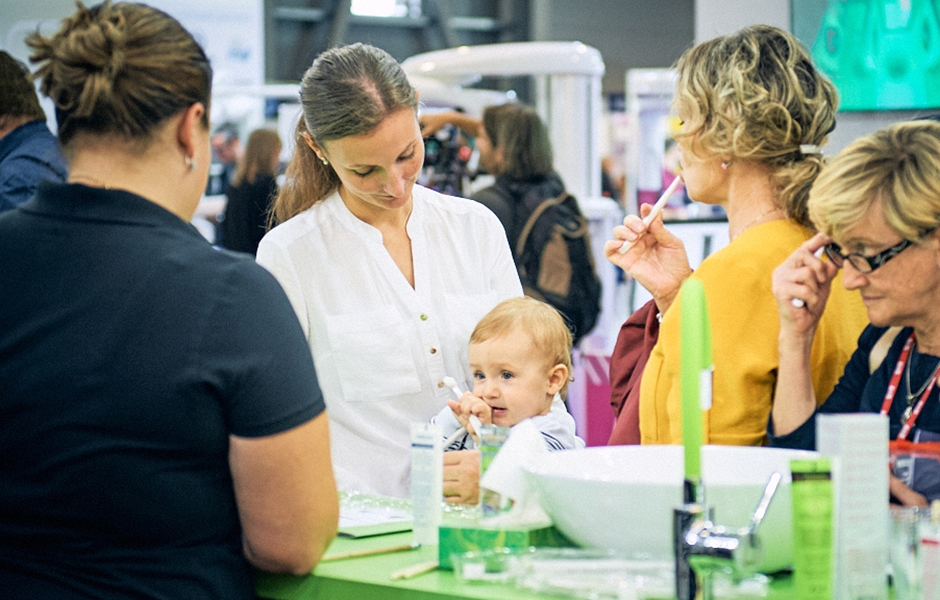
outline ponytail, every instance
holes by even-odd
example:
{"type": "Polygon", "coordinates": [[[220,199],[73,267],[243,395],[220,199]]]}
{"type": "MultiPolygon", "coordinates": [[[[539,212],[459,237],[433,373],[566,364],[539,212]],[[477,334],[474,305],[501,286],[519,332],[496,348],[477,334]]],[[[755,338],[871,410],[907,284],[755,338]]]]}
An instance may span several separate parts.
{"type": "Polygon", "coordinates": [[[271,228],[306,210],[332,193],[339,186],[339,179],[331,165],[323,164],[314,151],[307,145],[304,135],[307,131],[305,119],[301,115],[295,134],[295,147],[293,155],[286,168],[284,184],[280,188],[273,205],[268,225],[271,228]]]}
{"type": "Polygon", "coordinates": [[[322,163],[303,138],[308,135],[322,148],[325,143],[374,131],[388,115],[402,108],[417,110],[417,96],[398,62],[385,51],[370,45],[358,43],[329,49],[318,56],[301,80],[300,97],[303,114],[296,129],[294,154],[286,169],[285,181],[275,200],[269,222],[270,227],[289,219],[324,199],[338,188],[340,181],[332,166],[322,163]]]}

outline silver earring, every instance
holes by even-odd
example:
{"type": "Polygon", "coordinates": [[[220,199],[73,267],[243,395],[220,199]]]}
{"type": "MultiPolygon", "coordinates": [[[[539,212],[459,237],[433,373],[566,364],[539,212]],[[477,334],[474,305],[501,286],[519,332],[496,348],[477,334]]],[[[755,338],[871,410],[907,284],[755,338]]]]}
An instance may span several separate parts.
{"type": "Polygon", "coordinates": [[[193,157],[186,156],[185,159],[185,163],[188,167],[189,172],[193,172],[196,168],[196,162],[193,157]]]}

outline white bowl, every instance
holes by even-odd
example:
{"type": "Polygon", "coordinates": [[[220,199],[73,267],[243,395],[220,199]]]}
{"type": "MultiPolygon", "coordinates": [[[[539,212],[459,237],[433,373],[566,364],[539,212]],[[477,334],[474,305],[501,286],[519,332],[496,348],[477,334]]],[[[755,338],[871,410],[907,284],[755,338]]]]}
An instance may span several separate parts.
{"type": "MultiPolygon", "coordinates": [[[[681,446],[650,446],[597,447],[549,453],[527,467],[529,480],[537,491],[542,506],[560,531],[580,546],[619,550],[656,559],[667,559],[673,556],[672,527],[673,509],[682,503],[683,451],[681,446]]],[[[747,525],[771,474],[780,471],[782,479],[759,531],[765,552],[761,571],[772,572],[792,566],[791,502],[789,461],[793,458],[807,458],[819,456],[814,452],[758,447],[706,446],[701,450],[707,505],[714,508],[714,523],[737,527],[747,525]]]]}

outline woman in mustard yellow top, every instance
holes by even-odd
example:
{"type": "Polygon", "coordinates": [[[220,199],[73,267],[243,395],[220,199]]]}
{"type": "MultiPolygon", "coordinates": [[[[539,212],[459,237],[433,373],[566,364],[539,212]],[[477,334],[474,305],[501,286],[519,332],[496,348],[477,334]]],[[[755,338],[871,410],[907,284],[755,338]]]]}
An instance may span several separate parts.
{"type": "MultiPolygon", "coordinates": [[[[779,320],[771,283],[771,271],[813,234],[806,207],[809,189],[824,163],[819,150],[836,124],[837,93],[833,85],[813,66],[809,54],[790,34],[769,26],[752,26],[730,36],[717,38],[692,48],[679,59],[675,107],[684,126],[676,137],[682,152],[682,177],[692,200],[724,206],[728,216],[731,244],[707,258],[692,275],[681,241],[666,230],[658,217],[647,228],[637,216],[627,217],[607,246],[607,255],[652,292],[656,306],[663,316],[659,337],[643,371],[639,397],[639,428],[642,443],[676,443],[681,442],[679,372],[681,282],[690,276],[703,281],[712,330],[714,364],[712,408],[704,415],[706,443],[745,445],[764,444],[777,373],[779,320]],[[625,255],[617,252],[624,239],[637,242],[625,255]]],[[[868,320],[859,296],[835,285],[821,322],[812,353],[813,383],[819,398],[828,397],[868,320]]]]}

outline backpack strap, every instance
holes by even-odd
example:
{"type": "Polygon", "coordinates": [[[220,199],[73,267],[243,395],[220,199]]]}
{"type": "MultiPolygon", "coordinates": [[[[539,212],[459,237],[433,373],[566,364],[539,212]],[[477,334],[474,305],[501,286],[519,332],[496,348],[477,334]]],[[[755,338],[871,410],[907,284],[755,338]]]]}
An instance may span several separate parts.
{"type": "Polygon", "coordinates": [[[537,220],[543,212],[552,206],[560,204],[570,195],[566,192],[564,192],[556,197],[547,199],[538,205],[527,220],[518,238],[515,253],[515,257],[517,262],[521,257],[528,237],[537,220]]]}
{"type": "Polygon", "coordinates": [[[898,326],[892,326],[883,332],[873,347],[869,355],[869,360],[870,374],[873,374],[880,366],[886,357],[891,347],[894,340],[903,327],[898,326]]]}

